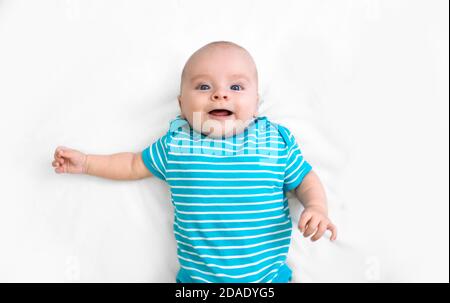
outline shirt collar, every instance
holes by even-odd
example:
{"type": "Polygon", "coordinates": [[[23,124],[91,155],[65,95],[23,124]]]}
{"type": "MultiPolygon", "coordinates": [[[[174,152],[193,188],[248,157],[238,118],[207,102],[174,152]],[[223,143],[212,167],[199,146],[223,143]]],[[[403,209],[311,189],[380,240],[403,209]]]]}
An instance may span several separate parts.
{"type": "Polygon", "coordinates": [[[182,115],[177,115],[176,118],[171,121],[169,129],[169,132],[174,132],[178,130],[180,128],[189,123],[188,122],[186,119],[185,119],[180,116],[182,115]]]}
{"type": "MultiPolygon", "coordinates": [[[[176,118],[171,121],[169,129],[169,132],[174,132],[188,124],[189,129],[190,127],[187,120],[181,117],[181,115],[177,115],[176,118]]],[[[265,116],[259,116],[254,119],[256,120],[267,120],[267,117],[265,116]]]]}

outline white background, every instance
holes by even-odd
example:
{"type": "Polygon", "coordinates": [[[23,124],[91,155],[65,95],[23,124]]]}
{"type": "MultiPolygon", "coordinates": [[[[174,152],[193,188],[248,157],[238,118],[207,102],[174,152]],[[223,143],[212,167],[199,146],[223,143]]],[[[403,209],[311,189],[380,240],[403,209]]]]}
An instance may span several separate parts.
{"type": "MultiPolygon", "coordinates": [[[[89,153],[105,154],[126,151],[139,152],[168,129],[168,121],[178,114],[177,95],[181,70],[189,55],[205,44],[217,40],[228,40],[242,45],[254,56],[260,74],[261,112],[275,122],[288,126],[295,135],[304,154],[321,178],[327,190],[330,216],[339,229],[338,241],[330,243],[327,235],[315,243],[305,238],[295,229],[288,260],[295,282],[449,282],[448,135],[448,50],[448,1],[375,1],[244,1],[111,1],[10,1],[0,0],[0,127],[2,143],[0,151],[0,282],[174,282],[179,267],[172,227],[173,213],[167,185],[155,178],[123,182],[78,175],[57,175],[51,165],[55,146],[63,145],[89,153]]],[[[299,202],[292,197],[290,204],[295,228],[301,210],[299,202]]]]}

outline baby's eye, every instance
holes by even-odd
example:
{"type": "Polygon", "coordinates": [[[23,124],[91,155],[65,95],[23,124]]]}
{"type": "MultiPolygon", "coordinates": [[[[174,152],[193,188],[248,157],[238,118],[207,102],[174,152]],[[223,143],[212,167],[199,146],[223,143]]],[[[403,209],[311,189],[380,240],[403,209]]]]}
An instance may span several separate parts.
{"type": "Polygon", "coordinates": [[[240,85],[232,85],[231,88],[233,90],[242,90],[242,86],[240,85]],[[233,89],[233,87],[238,87],[238,89],[233,89]]]}
{"type": "Polygon", "coordinates": [[[202,84],[197,87],[201,90],[205,90],[209,88],[209,85],[203,84],[202,84]]]}

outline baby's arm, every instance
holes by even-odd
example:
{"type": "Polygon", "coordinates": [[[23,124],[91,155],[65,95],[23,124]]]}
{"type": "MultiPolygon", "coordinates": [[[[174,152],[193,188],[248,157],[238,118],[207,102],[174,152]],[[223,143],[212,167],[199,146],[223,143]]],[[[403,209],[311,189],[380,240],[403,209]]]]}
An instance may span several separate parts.
{"type": "Polygon", "coordinates": [[[297,197],[304,206],[304,210],[299,221],[299,228],[301,232],[303,232],[305,237],[311,236],[317,228],[317,232],[310,240],[314,241],[318,240],[328,228],[332,233],[330,240],[334,241],[337,236],[337,230],[334,224],[332,224],[328,217],[328,213],[325,190],[319,178],[315,172],[311,170],[310,172],[306,174],[299,186],[294,190],[297,197]]]}
{"type": "Polygon", "coordinates": [[[146,167],[144,164],[140,153],[125,152],[108,155],[99,155],[85,154],[80,151],[60,146],[55,149],[54,160],[52,163],[56,173],[66,173],[85,174],[115,180],[136,180],[152,176],[151,172],[146,167]]]}

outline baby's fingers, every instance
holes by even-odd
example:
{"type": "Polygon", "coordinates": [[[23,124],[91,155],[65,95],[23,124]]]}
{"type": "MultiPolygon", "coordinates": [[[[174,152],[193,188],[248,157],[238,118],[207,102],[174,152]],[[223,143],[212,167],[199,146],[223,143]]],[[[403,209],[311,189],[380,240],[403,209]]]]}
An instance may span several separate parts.
{"type": "Polygon", "coordinates": [[[337,236],[337,229],[335,225],[331,223],[329,223],[327,229],[328,230],[330,230],[332,234],[330,238],[331,242],[332,241],[336,240],[337,236]]]}
{"type": "Polygon", "coordinates": [[[55,150],[55,158],[66,157],[70,156],[70,149],[64,146],[58,146],[55,150]]]}
{"type": "Polygon", "coordinates": [[[61,157],[58,149],[55,149],[54,155],[54,159],[59,159],[61,157]]]}
{"type": "Polygon", "coordinates": [[[55,160],[52,162],[52,166],[56,168],[55,171],[55,172],[59,173],[60,172],[64,172],[64,165],[57,160],[55,160]]]}
{"type": "Polygon", "coordinates": [[[59,174],[64,173],[65,173],[65,168],[62,166],[60,165],[55,168],[55,172],[59,174]]]}
{"type": "MultiPolygon", "coordinates": [[[[56,163],[54,164],[58,163],[61,165],[63,165],[65,163],[65,159],[61,156],[60,157],[59,153],[55,152],[55,157],[53,163],[56,163]]],[[[56,165],[52,165],[54,166],[56,165]]]]}
{"type": "Polygon", "coordinates": [[[304,237],[308,237],[313,234],[316,229],[318,226],[320,222],[320,219],[316,217],[313,216],[308,224],[304,233],[303,232],[304,237]]]}
{"type": "Polygon", "coordinates": [[[57,155],[61,158],[59,159],[63,159],[63,163],[62,161],[63,164],[65,159],[67,161],[74,160],[75,160],[79,158],[79,154],[81,154],[76,150],[71,149],[67,148],[65,148],[63,149],[57,150],[57,155]]]}
{"type": "Polygon", "coordinates": [[[299,228],[302,233],[305,231],[305,228],[309,220],[311,219],[312,215],[311,213],[307,212],[304,211],[301,215],[299,222],[299,228]]]}
{"type": "Polygon", "coordinates": [[[315,236],[311,237],[311,241],[318,241],[316,240],[320,239],[327,229],[327,222],[325,221],[321,221],[319,224],[317,231],[314,235],[315,236]]]}
{"type": "Polygon", "coordinates": [[[65,172],[65,168],[64,165],[61,164],[58,160],[54,160],[52,163],[52,166],[55,167],[55,172],[58,173],[63,173],[65,172]]]}

